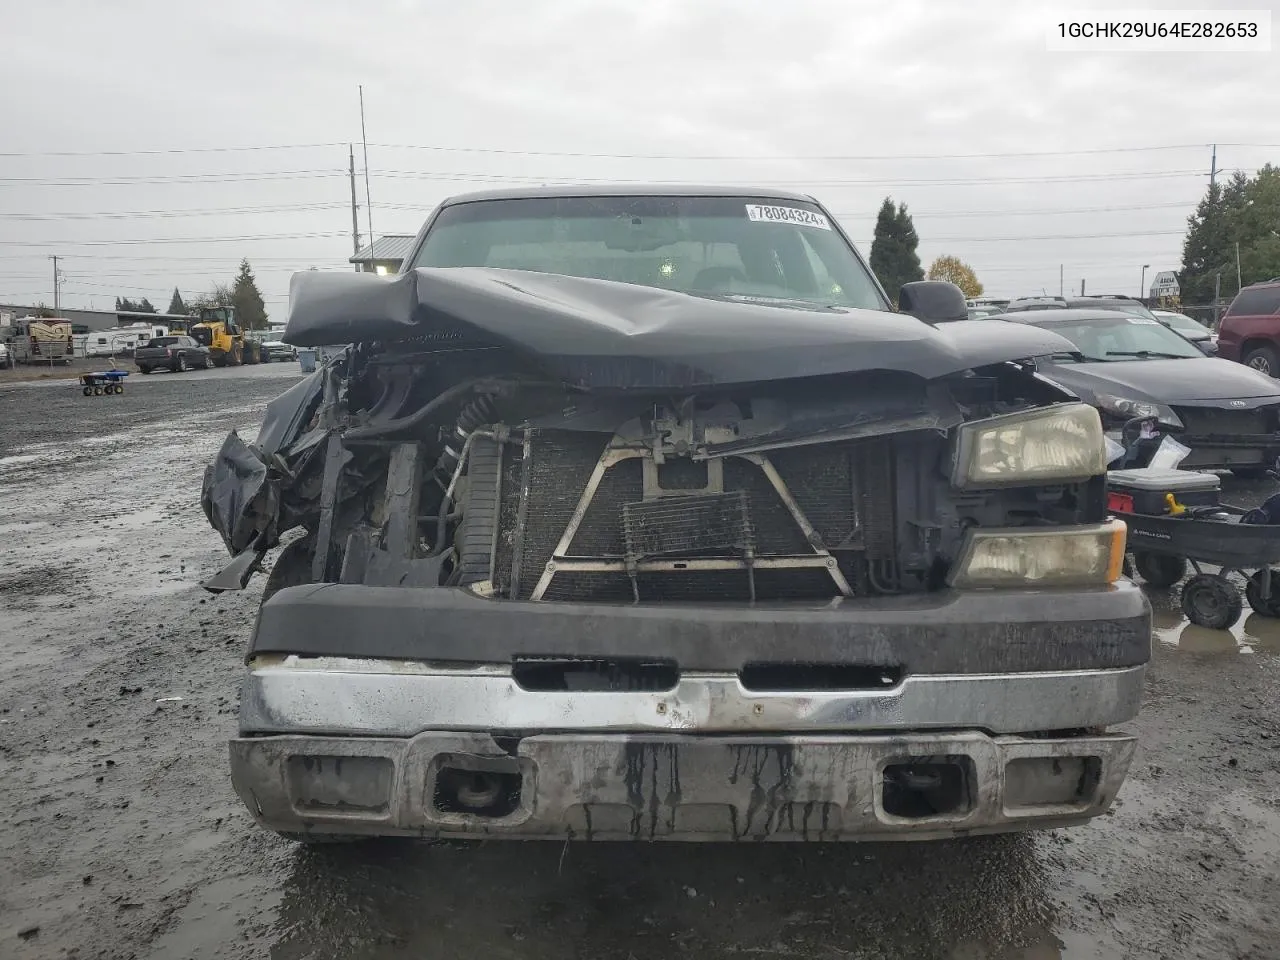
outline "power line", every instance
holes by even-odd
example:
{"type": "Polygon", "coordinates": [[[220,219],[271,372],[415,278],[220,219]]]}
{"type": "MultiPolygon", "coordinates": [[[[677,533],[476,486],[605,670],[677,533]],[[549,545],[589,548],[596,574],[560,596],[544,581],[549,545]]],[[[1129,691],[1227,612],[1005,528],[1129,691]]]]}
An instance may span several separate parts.
{"type": "MultiPolygon", "coordinates": [[[[0,213],[0,221],[37,222],[68,220],[117,220],[178,219],[203,216],[240,216],[329,211],[348,208],[346,201],[320,201],[306,203],[185,209],[158,209],[76,212],[30,213],[0,213]]],[[[1165,209],[1187,208],[1194,206],[1195,200],[1136,205],[1026,209],[997,209],[935,212],[912,210],[913,217],[932,219],[1014,216],[1043,216],[1094,213],[1130,212],[1165,209]]],[[[379,206],[385,209],[403,211],[430,211],[439,204],[385,203],[379,206]]],[[[873,216],[875,211],[869,209],[863,212],[837,212],[834,216],[850,219],[873,216]]]]}
{"type": "MultiPolygon", "coordinates": [[[[1211,149],[1210,143],[1189,143],[1089,148],[1064,150],[1001,151],[993,152],[914,154],[752,155],[621,153],[574,151],[551,151],[430,144],[374,144],[377,148],[435,152],[595,159],[733,161],[844,161],[1000,159],[1129,154],[1211,149]]],[[[140,156],[235,153],[340,148],[346,146],[346,142],[317,142],[313,143],[270,144],[204,147],[147,148],[123,150],[65,151],[0,151],[0,158],[26,158],[140,156]]],[[[1243,149],[1278,149],[1280,145],[1251,143],[1220,143],[1219,146],[1243,149]]]]}
{"type": "Polygon", "coordinates": [[[9,158],[96,157],[199,154],[208,153],[229,153],[328,148],[343,145],[339,143],[313,143],[309,144],[280,144],[233,146],[145,149],[85,151],[14,151],[0,152],[0,157],[9,158]]]}
{"type": "Polygon", "coordinates": [[[1181,229],[1173,231],[1155,231],[1123,232],[1092,234],[1071,234],[995,237],[984,236],[974,237],[925,237],[929,243],[1014,242],[1052,240],[1087,240],[1113,238],[1126,238],[1156,236],[1183,236],[1186,231],[1181,229]]]}
{"type": "Polygon", "coordinates": [[[0,246],[60,247],[65,246],[111,246],[131,244],[204,243],[247,242],[312,239],[324,239],[346,235],[343,232],[331,232],[245,236],[182,238],[143,238],[86,241],[78,240],[30,241],[24,240],[0,241],[0,246]]]}
{"type": "MultiPolygon", "coordinates": [[[[839,178],[817,177],[794,180],[778,180],[766,177],[747,180],[715,179],[707,185],[763,186],[920,185],[948,185],[1112,181],[1206,176],[1202,169],[1172,170],[1036,176],[953,177],[937,178],[839,178]]],[[[184,183],[227,183],[345,177],[349,171],[321,168],[312,170],[265,171],[247,173],[214,172],[191,174],[88,177],[0,177],[0,185],[54,186],[157,185],[184,183]]],[[[527,174],[496,174],[465,171],[367,170],[370,176],[391,179],[413,179],[467,182],[508,182],[522,184],[543,182],[624,184],[628,182],[615,177],[582,177],[573,175],[527,174]]],[[[689,177],[649,179],[642,182],[651,184],[677,184],[689,182],[689,177]]],[[[1257,172],[1250,168],[1234,168],[1218,172],[1257,172]]]]}
{"type": "MultiPolygon", "coordinates": [[[[766,177],[749,180],[715,180],[706,186],[760,186],[763,190],[773,186],[804,186],[808,187],[858,185],[884,186],[994,184],[1070,182],[1096,182],[1157,179],[1206,176],[1200,168],[1187,170],[1147,171],[1127,173],[1061,175],[1028,177],[926,178],[877,178],[855,179],[818,177],[799,180],[778,180],[766,177]]],[[[559,186],[581,183],[606,183],[624,186],[628,183],[615,177],[588,177],[537,175],[489,174],[392,170],[372,171],[372,176],[389,179],[446,180],[527,184],[554,182],[559,186]]],[[[643,184],[687,184],[688,178],[646,179],[643,184]]]]}
{"type": "MultiPolygon", "coordinates": [[[[1133,233],[1065,233],[1047,234],[1037,237],[924,237],[925,241],[932,243],[994,243],[1003,242],[1042,241],[1042,239],[1106,239],[1110,237],[1180,237],[1188,231],[1184,230],[1139,230],[1133,233]]],[[[870,241],[857,241],[861,243],[870,241]]]]}
{"type": "MultiPolygon", "coordinates": [[[[190,262],[239,263],[242,257],[238,255],[232,255],[215,257],[197,256],[145,255],[91,254],[77,254],[70,255],[66,259],[74,261],[87,260],[112,260],[158,262],[190,262]]],[[[313,262],[301,257],[259,256],[253,258],[253,263],[276,263],[295,264],[313,262]]],[[[46,254],[0,254],[0,260],[12,260],[45,259],[46,254]]]]}
{"type": "MultiPolygon", "coordinates": [[[[515,149],[403,144],[370,144],[381,149],[397,149],[439,152],[598,159],[684,160],[713,161],[762,161],[781,162],[792,161],[837,162],[841,161],[1003,159],[1039,157],[1062,157],[1209,149],[1211,144],[1198,143],[1063,150],[941,154],[793,155],[700,155],[542,151],[515,149]]],[[[1249,149],[1277,149],[1279,145],[1238,143],[1219,145],[1249,149]]]]}
{"type": "MultiPolygon", "coordinates": [[[[1188,209],[1195,206],[1196,200],[1140,205],[1059,208],[1055,209],[1006,209],[975,211],[922,212],[912,209],[911,216],[915,219],[934,219],[1018,216],[1044,216],[1093,213],[1133,212],[1166,209],[1188,209]]],[[[839,218],[849,218],[870,217],[874,215],[873,211],[861,213],[838,213],[832,214],[839,218]]]]}
{"type": "Polygon", "coordinates": [[[181,183],[200,183],[243,182],[326,178],[346,175],[346,171],[322,170],[271,171],[237,174],[217,173],[94,177],[0,177],[0,185],[17,184],[43,186],[92,186],[141,184],[154,185],[181,183]]]}
{"type": "Polygon", "coordinates": [[[202,216],[229,216],[302,212],[320,212],[336,209],[344,209],[346,205],[342,202],[317,202],[309,203],[193,209],[155,209],[131,211],[71,212],[41,213],[0,213],[0,220],[27,222],[64,220],[129,219],[169,219],[202,216]]]}

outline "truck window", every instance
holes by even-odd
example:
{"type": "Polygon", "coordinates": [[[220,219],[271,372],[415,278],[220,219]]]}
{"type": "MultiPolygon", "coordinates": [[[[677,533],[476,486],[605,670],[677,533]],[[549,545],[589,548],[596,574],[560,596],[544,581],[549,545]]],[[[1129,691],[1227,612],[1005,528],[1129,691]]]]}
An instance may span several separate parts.
{"type": "Polygon", "coordinates": [[[434,221],[412,267],[498,267],[639,284],[705,296],[739,296],[802,301],[880,310],[888,308],[869,272],[846,241],[811,202],[747,197],[704,197],[608,196],[477,201],[445,207],[434,221]]]}

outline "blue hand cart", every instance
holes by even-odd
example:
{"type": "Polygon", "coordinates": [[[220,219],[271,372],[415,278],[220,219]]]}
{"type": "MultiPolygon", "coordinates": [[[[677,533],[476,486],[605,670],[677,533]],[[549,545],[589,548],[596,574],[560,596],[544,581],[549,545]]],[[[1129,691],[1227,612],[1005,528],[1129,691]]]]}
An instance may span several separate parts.
{"type": "Polygon", "coordinates": [[[117,370],[83,373],[79,378],[84,396],[108,396],[124,394],[124,380],[129,375],[127,371],[117,370]]]}

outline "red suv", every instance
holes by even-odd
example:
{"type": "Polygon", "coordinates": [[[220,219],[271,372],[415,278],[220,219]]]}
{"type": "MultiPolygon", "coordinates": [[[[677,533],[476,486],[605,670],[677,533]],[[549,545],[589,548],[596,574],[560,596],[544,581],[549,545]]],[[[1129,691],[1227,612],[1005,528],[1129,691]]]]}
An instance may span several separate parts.
{"type": "Polygon", "coordinates": [[[1273,279],[1251,285],[1241,290],[1223,315],[1218,332],[1218,356],[1244,364],[1273,377],[1280,377],[1280,278],[1273,279]]]}

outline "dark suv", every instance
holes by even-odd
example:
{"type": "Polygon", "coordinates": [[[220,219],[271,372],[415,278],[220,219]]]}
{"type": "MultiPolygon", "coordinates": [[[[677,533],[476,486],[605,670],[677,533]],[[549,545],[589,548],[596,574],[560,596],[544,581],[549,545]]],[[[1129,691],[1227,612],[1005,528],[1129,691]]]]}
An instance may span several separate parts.
{"type": "Polygon", "coordinates": [[[1241,290],[1228,308],[1221,321],[1218,337],[1218,356],[1245,364],[1261,372],[1274,377],[1280,374],[1280,277],[1254,284],[1241,290]]]}

